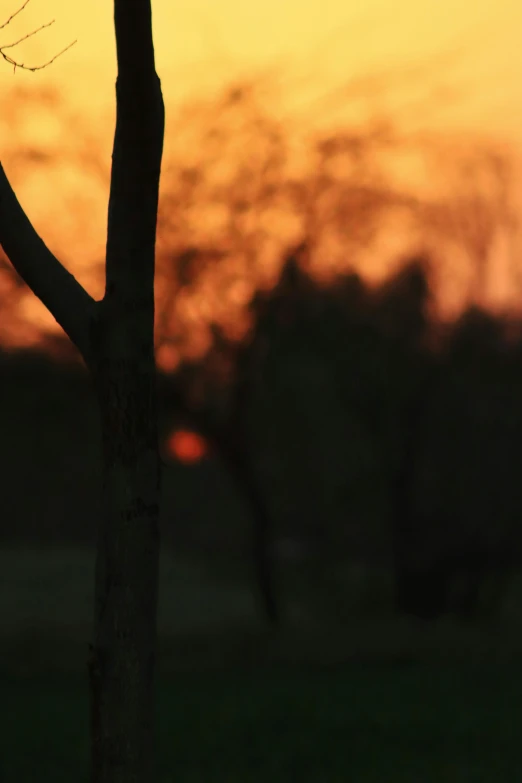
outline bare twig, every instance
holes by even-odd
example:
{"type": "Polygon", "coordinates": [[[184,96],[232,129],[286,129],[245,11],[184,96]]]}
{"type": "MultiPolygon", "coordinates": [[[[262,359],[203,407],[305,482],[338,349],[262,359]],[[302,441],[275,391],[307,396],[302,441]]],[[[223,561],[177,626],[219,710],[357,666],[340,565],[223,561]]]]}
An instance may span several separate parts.
{"type": "Polygon", "coordinates": [[[25,1],[22,6],[9,17],[4,23],[0,25],[0,29],[1,29],[7,26],[11,22],[13,18],[17,15],[28,5],[29,1],[30,0],[25,0],[25,1]]]}
{"type": "MultiPolygon", "coordinates": [[[[28,66],[15,60],[5,53],[4,49],[12,48],[35,34],[43,29],[52,25],[55,20],[43,25],[14,42],[0,47],[0,54],[4,60],[13,66],[15,72],[17,67],[34,72],[34,71],[42,69],[49,65],[78,41],[76,40],[71,43],[52,58],[44,64],[36,66],[28,66]]],[[[0,27],[1,30],[8,25],[14,17],[22,11],[28,4],[29,0],[25,0],[22,6],[9,17],[0,27]]]]}

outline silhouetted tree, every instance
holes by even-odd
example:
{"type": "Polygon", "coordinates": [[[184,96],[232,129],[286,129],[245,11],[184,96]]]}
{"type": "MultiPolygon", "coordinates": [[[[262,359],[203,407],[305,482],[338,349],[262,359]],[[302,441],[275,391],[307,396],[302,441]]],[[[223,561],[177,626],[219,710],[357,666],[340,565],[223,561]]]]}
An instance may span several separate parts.
{"type": "Polygon", "coordinates": [[[520,420],[516,390],[515,358],[503,335],[502,323],[473,308],[454,325],[439,356],[432,358],[432,368],[405,421],[405,445],[395,493],[396,599],[398,610],[430,619],[452,612],[462,619],[471,619],[484,608],[494,611],[502,599],[510,575],[520,560],[520,549],[522,500],[517,475],[522,453],[519,435],[520,420]],[[494,602],[485,607],[485,592],[496,594],[494,602]]]}
{"type": "Polygon", "coordinates": [[[46,306],[81,353],[91,373],[101,416],[103,451],[103,510],[99,525],[96,565],[94,637],[89,662],[91,710],[92,783],[150,783],[154,777],[153,740],[154,713],[153,682],[156,641],[159,541],[160,463],[158,445],[153,330],[154,322],[154,261],[159,179],[164,135],[164,109],[161,88],[155,69],[150,0],[114,0],[114,15],[118,68],[116,87],[117,111],[109,204],[105,296],[95,302],[53,255],[29,223],[0,165],[0,244],[19,275],[46,306]]]}
{"type": "MultiPolygon", "coordinates": [[[[293,311],[296,306],[302,306],[299,274],[294,254],[287,255],[278,284],[267,292],[255,294],[251,302],[252,327],[242,341],[229,339],[218,324],[213,327],[214,338],[211,350],[205,360],[194,367],[196,378],[207,369],[207,392],[195,397],[190,382],[194,375],[187,364],[162,382],[165,404],[183,414],[193,427],[202,434],[225,465],[252,520],[252,559],[256,581],[268,622],[276,627],[282,620],[281,600],[276,588],[275,567],[274,520],[258,476],[254,457],[257,452],[248,426],[248,416],[257,383],[262,375],[265,358],[288,324],[292,324],[296,315],[293,311]],[[211,368],[218,372],[223,366],[228,367],[226,378],[217,383],[211,368]]],[[[314,288],[314,284],[308,280],[308,285],[314,288]]]]}

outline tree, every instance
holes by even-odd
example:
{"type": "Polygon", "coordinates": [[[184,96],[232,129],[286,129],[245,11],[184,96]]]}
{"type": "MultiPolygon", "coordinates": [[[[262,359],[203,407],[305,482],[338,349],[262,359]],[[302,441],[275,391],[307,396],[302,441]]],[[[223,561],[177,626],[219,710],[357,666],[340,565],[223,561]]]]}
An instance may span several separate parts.
{"type": "Polygon", "coordinates": [[[213,353],[218,360],[234,358],[233,378],[225,391],[226,400],[224,405],[214,389],[214,399],[194,401],[190,381],[199,374],[190,372],[194,367],[187,366],[163,379],[162,389],[165,403],[189,420],[191,426],[200,432],[223,462],[251,519],[252,527],[251,552],[255,581],[264,614],[270,626],[279,627],[282,618],[274,575],[274,550],[272,513],[258,478],[247,425],[247,407],[252,395],[252,387],[256,380],[260,358],[262,334],[256,329],[250,339],[239,345],[229,339],[216,326],[213,353]]]}
{"type": "MultiPolygon", "coordinates": [[[[0,244],[18,274],[46,306],[80,352],[89,369],[98,402],[102,425],[103,503],[99,524],[96,564],[94,634],[89,663],[91,711],[92,780],[96,783],[148,783],[153,780],[153,679],[155,662],[159,545],[160,461],[158,447],[153,330],[154,320],[154,261],[159,182],[164,133],[164,107],[160,81],[155,70],[150,0],[114,0],[114,16],[118,69],[116,85],[117,114],[109,198],[105,293],[102,301],[95,301],[51,253],[26,216],[0,164],[0,244]]],[[[0,51],[15,67],[19,64],[0,51]]]]}

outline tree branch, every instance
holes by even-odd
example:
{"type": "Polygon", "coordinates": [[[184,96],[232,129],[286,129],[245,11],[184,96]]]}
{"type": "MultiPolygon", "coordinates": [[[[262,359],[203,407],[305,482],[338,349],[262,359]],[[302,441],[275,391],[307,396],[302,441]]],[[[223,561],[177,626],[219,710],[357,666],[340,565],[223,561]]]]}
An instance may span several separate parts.
{"type": "Polygon", "coordinates": [[[0,244],[18,274],[47,308],[85,358],[89,355],[90,346],[89,325],[96,303],[75,278],[60,262],[47,247],[34,228],[21,206],[8,180],[3,167],[0,162],[0,244]]]}
{"type": "MultiPolygon", "coordinates": [[[[7,62],[13,66],[15,71],[17,67],[34,72],[34,71],[42,69],[48,66],[62,54],[74,45],[77,41],[75,40],[57,54],[50,60],[43,64],[38,66],[28,66],[15,60],[3,52],[6,48],[12,48],[37,33],[41,30],[52,25],[55,20],[52,20],[51,22],[44,24],[11,44],[0,46],[0,55],[7,62]]],[[[0,25],[0,29],[7,27],[14,17],[22,11],[27,5],[30,0],[25,0],[22,6],[9,17],[4,23],[0,25]]]]}
{"type": "Polygon", "coordinates": [[[21,7],[11,14],[11,15],[5,22],[0,25],[0,29],[2,29],[9,25],[13,18],[19,14],[28,5],[29,1],[30,0],[25,0],[21,7]]]}
{"type": "Polygon", "coordinates": [[[115,0],[115,25],[118,60],[116,125],[113,150],[108,215],[108,231],[106,261],[106,296],[117,295],[121,304],[137,303],[153,294],[154,267],[159,183],[163,144],[165,115],[160,81],[155,71],[150,0],[115,0]]]}
{"type": "Polygon", "coordinates": [[[155,63],[152,28],[151,0],[114,0],[114,14],[118,70],[119,76],[124,75],[134,83],[140,74],[141,86],[149,82],[151,74],[155,73],[155,63]],[[140,33],[139,38],[135,35],[138,29],[140,33]]]}

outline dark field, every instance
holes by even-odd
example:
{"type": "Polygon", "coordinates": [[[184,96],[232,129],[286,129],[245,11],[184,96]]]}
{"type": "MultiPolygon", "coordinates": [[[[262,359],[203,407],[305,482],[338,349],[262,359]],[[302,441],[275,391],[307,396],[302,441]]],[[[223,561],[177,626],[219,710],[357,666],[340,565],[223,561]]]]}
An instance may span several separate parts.
{"type": "MultiPolygon", "coordinates": [[[[204,563],[176,563],[166,554],[162,564],[158,693],[158,781],[219,783],[377,781],[381,782],[516,781],[522,772],[519,731],[522,720],[522,644],[515,631],[515,594],[508,620],[462,627],[450,619],[427,626],[395,620],[385,609],[362,613],[354,602],[351,620],[342,625],[326,624],[319,608],[314,614],[293,597],[288,627],[278,635],[263,630],[247,583],[208,571],[204,563]]],[[[1,782],[88,781],[88,709],[85,664],[91,612],[92,553],[80,550],[4,551],[0,557],[5,590],[0,591],[3,623],[1,643],[1,782]]]]}
{"type": "MultiPolygon", "coordinates": [[[[164,676],[159,681],[158,694],[160,783],[171,781],[221,783],[312,781],[316,782],[389,781],[438,783],[442,781],[519,781],[522,770],[519,735],[522,712],[522,683],[519,669],[432,667],[417,666],[407,669],[354,665],[336,671],[317,673],[254,672],[250,674],[164,676]]],[[[87,692],[79,678],[63,677],[11,680],[3,685],[3,779],[6,783],[60,780],[88,781],[87,692]]]]}

